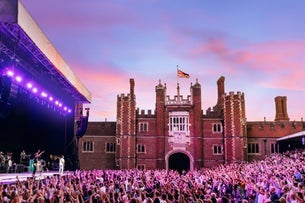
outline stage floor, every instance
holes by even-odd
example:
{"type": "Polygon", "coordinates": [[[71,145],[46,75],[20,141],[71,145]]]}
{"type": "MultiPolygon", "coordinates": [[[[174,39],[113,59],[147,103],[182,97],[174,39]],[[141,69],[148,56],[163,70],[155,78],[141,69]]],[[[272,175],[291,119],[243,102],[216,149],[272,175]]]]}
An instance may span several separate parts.
{"type": "MultiPolygon", "coordinates": [[[[24,181],[32,177],[32,172],[24,172],[22,173],[0,173],[0,184],[9,184],[16,183],[17,179],[17,175],[20,181],[24,181]]],[[[44,172],[36,172],[35,177],[36,180],[40,179],[44,179],[48,176],[50,176],[59,175],[58,171],[48,171],[44,172]]],[[[63,175],[65,175],[68,173],[66,172],[65,171],[63,175]]]]}

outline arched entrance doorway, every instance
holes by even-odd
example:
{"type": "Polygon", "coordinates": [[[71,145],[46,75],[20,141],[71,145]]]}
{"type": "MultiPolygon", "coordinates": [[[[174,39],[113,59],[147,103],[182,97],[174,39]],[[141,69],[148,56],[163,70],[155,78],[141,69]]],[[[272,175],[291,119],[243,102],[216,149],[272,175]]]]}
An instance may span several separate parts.
{"type": "Polygon", "coordinates": [[[171,155],[168,160],[168,169],[171,170],[176,170],[181,174],[183,170],[187,171],[190,170],[190,161],[189,157],[186,154],[179,152],[171,155]]]}

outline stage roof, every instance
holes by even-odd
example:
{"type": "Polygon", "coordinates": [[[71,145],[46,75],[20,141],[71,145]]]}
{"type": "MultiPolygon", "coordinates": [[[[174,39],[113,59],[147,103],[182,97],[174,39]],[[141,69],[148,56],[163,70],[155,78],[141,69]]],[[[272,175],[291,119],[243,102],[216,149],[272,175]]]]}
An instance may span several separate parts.
{"type": "Polygon", "coordinates": [[[277,141],[287,140],[290,139],[294,138],[301,137],[305,136],[305,131],[301,131],[299,132],[285,136],[277,139],[277,141]]]}
{"type": "Polygon", "coordinates": [[[50,88],[59,91],[63,91],[62,94],[70,97],[76,103],[90,103],[92,98],[91,92],[87,89],[77,76],[73,72],[56,49],[48,39],[40,28],[21,3],[17,0],[0,0],[0,67],[3,67],[7,65],[12,65],[34,78],[50,88]]]}

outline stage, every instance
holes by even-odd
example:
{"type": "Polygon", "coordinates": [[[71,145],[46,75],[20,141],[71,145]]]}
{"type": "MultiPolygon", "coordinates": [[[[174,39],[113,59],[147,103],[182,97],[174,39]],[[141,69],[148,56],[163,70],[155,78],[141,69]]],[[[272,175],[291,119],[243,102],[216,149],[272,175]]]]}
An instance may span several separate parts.
{"type": "MultiPolygon", "coordinates": [[[[29,165],[29,162],[24,163],[20,163],[20,154],[23,150],[33,158],[34,153],[40,150],[46,151],[41,157],[47,162],[55,160],[49,160],[51,155],[59,156],[64,155],[66,160],[66,169],[71,171],[78,168],[78,146],[76,140],[76,136],[83,136],[87,124],[81,121],[88,121],[88,116],[82,116],[83,104],[91,104],[92,97],[91,93],[75,74],[35,21],[24,7],[19,0],[0,0],[0,10],[6,12],[0,12],[0,121],[1,137],[0,150],[5,156],[9,154],[12,162],[17,164],[15,169],[7,169],[9,159],[0,157],[0,182],[9,181],[15,181],[13,177],[17,175],[21,178],[31,177],[30,170],[22,165],[29,165]]],[[[52,175],[57,173],[48,172],[46,175],[52,175]]],[[[56,171],[55,167],[49,167],[49,169],[56,171]]],[[[40,174],[44,177],[45,173],[40,174]]],[[[37,176],[40,175],[37,171],[37,176]]]]}
{"type": "MultiPolygon", "coordinates": [[[[28,180],[27,179],[32,177],[32,172],[25,172],[21,173],[0,173],[0,184],[12,184],[16,183],[17,179],[16,177],[18,177],[21,182],[24,181],[28,180]]],[[[59,172],[57,171],[47,171],[43,172],[36,172],[35,176],[35,180],[40,180],[44,179],[49,176],[50,177],[55,175],[59,175],[59,172]]],[[[68,172],[66,170],[63,175],[67,175],[68,172]]]]}

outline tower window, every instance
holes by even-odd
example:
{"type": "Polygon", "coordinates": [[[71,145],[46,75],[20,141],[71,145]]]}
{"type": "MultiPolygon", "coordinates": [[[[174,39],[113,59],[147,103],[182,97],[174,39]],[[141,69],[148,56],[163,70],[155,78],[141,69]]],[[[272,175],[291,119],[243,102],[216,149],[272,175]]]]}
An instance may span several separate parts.
{"type": "Polygon", "coordinates": [[[139,131],[142,132],[147,132],[148,130],[148,123],[146,122],[140,122],[139,125],[139,131]]]}
{"type": "Polygon", "coordinates": [[[213,126],[213,133],[221,133],[222,131],[222,127],[221,123],[214,123],[213,126]]]}
{"type": "Polygon", "coordinates": [[[214,155],[218,155],[223,154],[222,147],[222,145],[213,145],[213,153],[214,155]]]}
{"type": "Polygon", "coordinates": [[[137,152],[140,153],[145,153],[145,145],[143,144],[138,144],[137,147],[137,152]]]}

